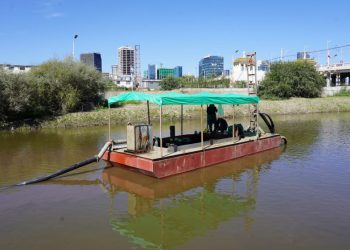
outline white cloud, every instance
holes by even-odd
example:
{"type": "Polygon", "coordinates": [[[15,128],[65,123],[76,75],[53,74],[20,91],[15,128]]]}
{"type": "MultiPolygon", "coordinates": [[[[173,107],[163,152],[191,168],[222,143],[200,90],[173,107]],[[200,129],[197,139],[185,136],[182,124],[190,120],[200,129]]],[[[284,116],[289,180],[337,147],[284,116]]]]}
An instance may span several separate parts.
{"type": "Polygon", "coordinates": [[[61,9],[63,1],[61,0],[47,0],[43,2],[42,1],[38,2],[37,3],[37,9],[34,11],[43,15],[43,17],[48,18],[59,18],[63,16],[65,14],[58,10],[61,9]]]}
{"type": "Polygon", "coordinates": [[[44,17],[49,18],[58,18],[63,16],[63,13],[59,12],[55,12],[48,14],[44,17]]]}

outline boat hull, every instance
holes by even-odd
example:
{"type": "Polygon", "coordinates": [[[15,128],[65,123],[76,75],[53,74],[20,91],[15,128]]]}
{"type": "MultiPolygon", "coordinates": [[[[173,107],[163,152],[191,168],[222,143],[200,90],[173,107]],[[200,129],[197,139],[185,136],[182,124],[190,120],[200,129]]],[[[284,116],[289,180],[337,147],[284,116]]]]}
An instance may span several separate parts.
{"type": "Polygon", "coordinates": [[[212,148],[208,148],[204,150],[199,150],[194,152],[172,155],[156,159],[150,159],[143,157],[141,157],[137,154],[133,154],[115,151],[105,153],[102,159],[115,166],[126,167],[143,173],[152,176],[159,178],[162,178],[182,173],[217,164],[260,152],[275,148],[281,146],[281,135],[273,135],[255,140],[253,140],[212,148]]]}

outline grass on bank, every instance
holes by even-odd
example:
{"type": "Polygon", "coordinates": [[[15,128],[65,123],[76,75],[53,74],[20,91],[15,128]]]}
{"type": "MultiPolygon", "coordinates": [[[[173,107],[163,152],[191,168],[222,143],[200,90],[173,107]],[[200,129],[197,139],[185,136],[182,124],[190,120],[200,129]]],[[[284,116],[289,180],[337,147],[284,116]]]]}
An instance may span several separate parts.
{"type": "Polygon", "coordinates": [[[343,88],[340,90],[341,91],[337,93],[333,96],[338,97],[350,97],[350,90],[345,90],[347,89],[343,88]]]}
{"type": "MultiPolygon", "coordinates": [[[[260,106],[260,110],[271,115],[304,114],[315,113],[338,112],[350,112],[350,98],[346,96],[339,96],[341,97],[327,98],[293,98],[286,100],[262,100],[260,106]]],[[[101,109],[89,112],[82,112],[72,113],[57,117],[55,117],[51,120],[43,122],[40,126],[45,127],[70,127],[93,126],[100,126],[108,124],[108,109],[101,109]]],[[[142,103],[135,104],[126,104],[125,106],[111,109],[111,120],[113,124],[126,124],[129,122],[145,122],[147,118],[147,106],[142,103]]],[[[236,107],[234,111],[231,105],[223,105],[225,114],[225,117],[232,117],[232,113],[237,117],[248,116],[248,105],[243,105],[236,107]]],[[[175,106],[165,106],[163,109],[163,121],[171,121],[180,119],[180,109],[175,106]]],[[[200,110],[199,106],[184,105],[184,119],[196,119],[200,118],[200,110]]],[[[150,105],[151,120],[154,122],[159,120],[159,110],[157,105],[150,105]]]]}
{"type": "MultiPolygon", "coordinates": [[[[293,98],[285,100],[262,100],[259,106],[260,111],[273,115],[307,114],[314,113],[339,112],[350,112],[350,100],[349,96],[337,96],[330,98],[293,98]]],[[[15,124],[14,127],[23,129],[38,128],[76,127],[99,126],[104,126],[108,124],[108,108],[99,108],[92,111],[86,112],[80,112],[70,113],[55,117],[50,117],[44,120],[38,120],[27,123],[15,124]]],[[[131,104],[126,104],[120,107],[111,109],[111,120],[112,124],[126,124],[129,122],[135,123],[140,122],[145,122],[147,119],[147,104],[138,102],[131,104]]],[[[226,118],[232,118],[233,113],[237,117],[248,116],[248,105],[241,105],[234,108],[230,105],[223,105],[226,118]]],[[[163,109],[163,121],[172,121],[180,119],[180,108],[176,106],[165,106],[163,109]]],[[[184,105],[184,120],[200,118],[200,106],[184,105]]],[[[151,122],[159,122],[159,109],[157,105],[150,105],[151,122]]],[[[5,129],[12,126],[3,127],[5,129]]]]}

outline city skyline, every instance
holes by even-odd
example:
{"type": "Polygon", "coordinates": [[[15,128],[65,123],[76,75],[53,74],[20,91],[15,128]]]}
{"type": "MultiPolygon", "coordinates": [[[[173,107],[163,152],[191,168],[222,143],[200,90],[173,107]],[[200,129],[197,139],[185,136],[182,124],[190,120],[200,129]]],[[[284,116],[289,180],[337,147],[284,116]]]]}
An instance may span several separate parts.
{"type": "MultiPolygon", "coordinates": [[[[192,2],[178,1],[176,5],[155,1],[142,2],[102,1],[98,3],[87,0],[83,7],[78,1],[57,0],[37,1],[30,0],[23,2],[0,1],[1,23],[5,23],[0,32],[0,40],[1,64],[35,65],[51,59],[61,59],[71,55],[74,34],[80,35],[75,41],[75,54],[78,55],[87,51],[95,51],[103,55],[103,72],[111,72],[111,66],[117,64],[117,50],[122,45],[141,45],[141,71],[146,70],[148,64],[162,64],[172,67],[183,65],[183,74],[198,74],[198,61],[209,54],[224,57],[224,69],[231,69],[232,58],[241,56],[243,51],[256,51],[259,60],[277,58],[281,55],[288,55],[303,51],[309,51],[334,47],[350,43],[350,36],[343,31],[349,22],[345,15],[328,15],[328,3],[321,3],[316,4],[296,1],[292,3],[268,2],[252,2],[248,5],[243,3],[233,3],[229,1],[203,1],[199,4],[192,2]],[[336,25],[341,28],[332,29],[336,25]],[[129,13],[133,13],[132,19],[129,13]]],[[[331,51],[332,62],[350,61],[350,47],[331,51]]],[[[326,63],[327,52],[322,52],[310,55],[323,63],[326,63]]],[[[350,8],[350,3],[343,1],[336,1],[346,13],[350,8]]]]}

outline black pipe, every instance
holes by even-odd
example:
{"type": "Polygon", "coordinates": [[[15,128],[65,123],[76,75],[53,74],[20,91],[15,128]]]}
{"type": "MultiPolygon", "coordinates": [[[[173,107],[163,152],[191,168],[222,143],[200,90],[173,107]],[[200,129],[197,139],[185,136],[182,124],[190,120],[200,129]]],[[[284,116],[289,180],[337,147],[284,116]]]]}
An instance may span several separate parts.
{"type": "Polygon", "coordinates": [[[270,133],[274,134],[275,132],[275,126],[271,117],[266,113],[259,112],[260,117],[263,119],[270,131],[270,133]]]}
{"type": "Polygon", "coordinates": [[[90,158],[75,164],[51,174],[50,174],[46,176],[40,177],[36,179],[28,181],[23,182],[15,185],[16,186],[20,186],[24,185],[33,184],[45,181],[56,177],[84,166],[94,162],[97,162],[98,160],[96,156],[90,158]]]}

